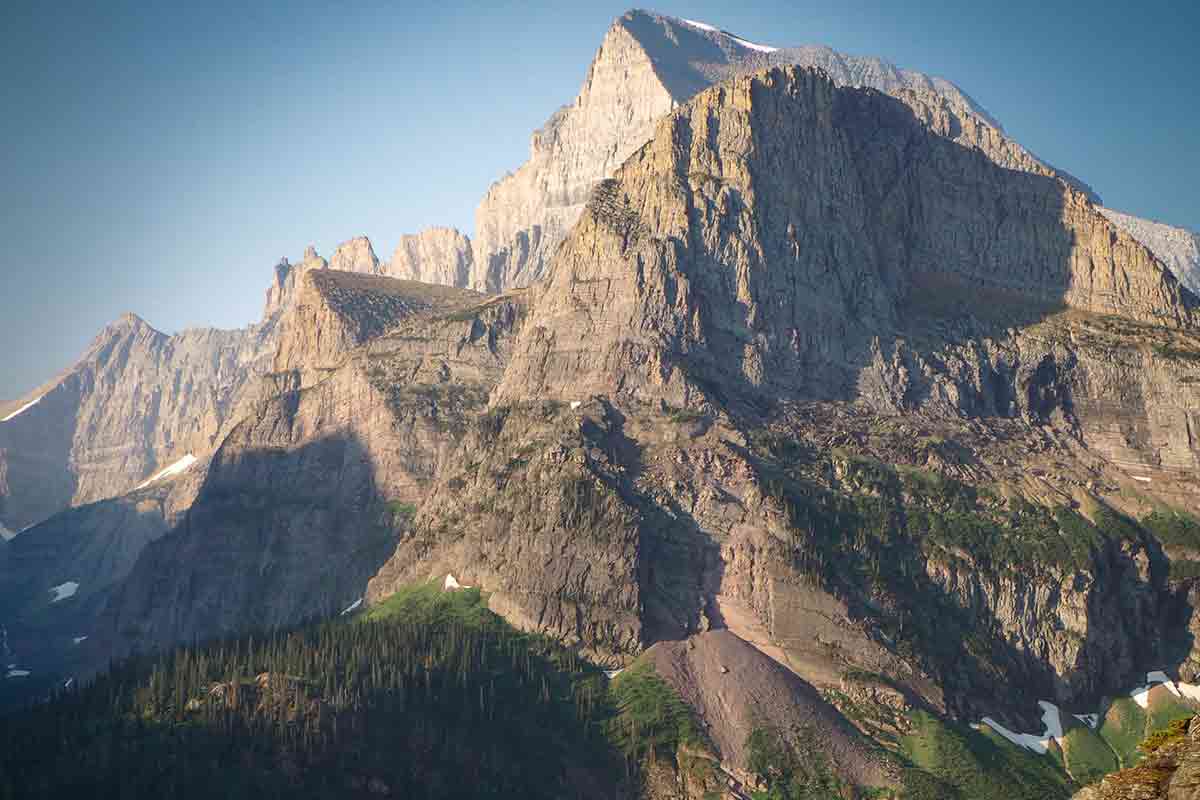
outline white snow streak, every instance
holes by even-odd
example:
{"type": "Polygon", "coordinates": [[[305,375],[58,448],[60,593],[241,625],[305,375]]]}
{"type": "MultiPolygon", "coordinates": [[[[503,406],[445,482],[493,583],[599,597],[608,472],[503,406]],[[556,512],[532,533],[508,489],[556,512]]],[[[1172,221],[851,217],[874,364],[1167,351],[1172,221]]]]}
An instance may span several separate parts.
{"type": "Polygon", "coordinates": [[[1143,476],[1132,476],[1133,480],[1146,483],[1151,483],[1153,478],[1143,476]]]}
{"type": "Polygon", "coordinates": [[[703,22],[686,19],[680,20],[693,28],[712,33],[716,33],[727,37],[740,46],[759,52],[767,53],[776,52],[777,48],[748,41],[703,22]]]}
{"type": "Polygon", "coordinates": [[[738,44],[749,49],[764,53],[770,53],[775,52],[779,49],[774,47],[751,42],[731,35],[729,36],[738,44]]]}
{"type": "Polygon", "coordinates": [[[77,645],[88,639],[88,635],[76,637],[73,638],[73,644],[77,645]]]}
{"type": "Polygon", "coordinates": [[[344,616],[351,613],[361,607],[363,600],[361,596],[340,613],[344,616]]]}
{"type": "Polygon", "coordinates": [[[990,717],[983,717],[982,722],[1004,738],[1017,745],[1031,750],[1038,753],[1045,754],[1048,750],[1048,739],[1044,740],[1032,734],[1017,734],[1008,729],[990,717]]]}
{"type": "Polygon", "coordinates": [[[35,398],[0,420],[0,422],[8,422],[38,403],[44,396],[44,395],[35,398]]]}
{"type": "Polygon", "coordinates": [[[1042,720],[1045,729],[1042,734],[1015,733],[999,723],[991,717],[983,717],[982,722],[1004,738],[1017,745],[1041,754],[1047,753],[1052,740],[1062,740],[1064,735],[1060,709],[1054,704],[1047,701],[1039,701],[1038,705],[1043,711],[1042,720]]]}
{"type": "Polygon", "coordinates": [[[187,454],[174,463],[163,469],[136,487],[135,491],[143,488],[163,478],[179,474],[189,469],[197,460],[193,454],[187,454]]]}
{"type": "Polygon", "coordinates": [[[26,677],[31,674],[28,670],[10,669],[7,673],[7,678],[22,677],[26,677]]]}
{"type": "Polygon", "coordinates": [[[53,587],[49,591],[55,595],[50,602],[57,602],[71,597],[75,595],[79,587],[79,583],[74,581],[68,581],[53,587]]]}

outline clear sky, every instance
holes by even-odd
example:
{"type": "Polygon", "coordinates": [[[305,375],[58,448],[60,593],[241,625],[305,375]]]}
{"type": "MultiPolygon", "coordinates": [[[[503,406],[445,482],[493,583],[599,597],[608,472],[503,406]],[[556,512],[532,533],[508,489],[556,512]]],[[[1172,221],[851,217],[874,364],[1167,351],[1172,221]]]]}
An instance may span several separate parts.
{"type": "MultiPolygon", "coordinates": [[[[368,234],[381,258],[388,258],[400,235],[434,223],[472,229],[474,207],[490,183],[526,159],[529,134],[576,94],[608,24],[628,7],[623,2],[438,3],[311,2],[227,3],[30,3],[8,0],[0,36],[3,264],[0,281],[0,399],[14,399],[70,363],[104,324],[131,310],[168,333],[197,324],[236,328],[258,318],[273,264],[313,243],[323,255],[352,235],[368,234]]],[[[1113,208],[1200,230],[1200,4],[1181,0],[1071,2],[1015,0],[1002,4],[921,0],[662,1],[653,10],[711,23],[755,41],[782,46],[820,42],[853,54],[875,55],[955,81],[1002,122],[1011,135],[1044,159],[1088,181],[1113,208]]]]}

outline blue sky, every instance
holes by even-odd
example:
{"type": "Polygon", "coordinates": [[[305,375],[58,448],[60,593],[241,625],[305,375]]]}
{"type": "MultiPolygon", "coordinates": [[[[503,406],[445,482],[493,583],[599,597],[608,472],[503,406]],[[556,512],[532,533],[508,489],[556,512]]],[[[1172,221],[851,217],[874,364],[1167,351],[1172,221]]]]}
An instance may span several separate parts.
{"type": "MultiPolygon", "coordinates": [[[[608,24],[628,7],[625,3],[398,3],[278,2],[252,4],[92,3],[10,3],[0,37],[1,145],[3,269],[0,273],[1,400],[15,398],[70,363],[104,324],[131,310],[168,333],[193,325],[240,326],[258,318],[272,266],[281,256],[298,257],[310,242],[326,255],[339,241],[366,233],[386,259],[400,235],[436,223],[471,231],[475,205],[490,183],[525,160],[529,134],[575,95],[608,24]]],[[[901,3],[863,0],[720,3],[669,1],[654,10],[709,22],[753,40],[781,46],[820,42],[850,53],[875,55],[954,80],[1002,122],[1010,134],[1043,158],[1089,181],[1111,207],[1200,230],[1200,4],[1153,0],[1137,3],[1010,2],[1004,5],[916,0],[901,3]]]]}

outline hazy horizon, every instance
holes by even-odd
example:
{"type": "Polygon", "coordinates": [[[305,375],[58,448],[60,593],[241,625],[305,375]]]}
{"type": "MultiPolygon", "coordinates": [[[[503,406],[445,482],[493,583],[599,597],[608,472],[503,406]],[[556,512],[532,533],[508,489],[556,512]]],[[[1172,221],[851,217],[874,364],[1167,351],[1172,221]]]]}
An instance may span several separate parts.
{"type": "MultiPolygon", "coordinates": [[[[6,368],[0,375],[0,401],[14,400],[67,367],[105,324],[130,311],[167,333],[198,326],[237,328],[258,319],[273,266],[282,256],[296,260],[310,243],[326,257],[340,241],[367,234],[381,260],[388,260],[401,235],[438,224],[473,233],[474,207],[490,184],[527,159],[530,134],[576,94],[609,23],[629,7],[627,3],[597,3],[581,8],[460,3],[343,6],[271,2],[247,10],[230,3],[204,7],[120,3],[71,11],[31,4],[11,10],[3,38],[6,108],[3,233],[9,247],[1,294],[0,333],[7,345],[6,368]]],[[[1200,65],[1194,40],[1200,12],[1166,3],[1091,7],[1086,14],[1044,3],[1012,3],[1000,19],[983,9],[923,1],[898,8],[878,0],[838,4],[662,2],[653,10],[712,24],[754,41],[780,46],[823,44],[851,54],[873,56],[953,81],[1003,124],[1009,135],[1048,162],[1088,182],[1113,209],[1200,231],[1199,91],[1185,89],[1200,65]]]]}

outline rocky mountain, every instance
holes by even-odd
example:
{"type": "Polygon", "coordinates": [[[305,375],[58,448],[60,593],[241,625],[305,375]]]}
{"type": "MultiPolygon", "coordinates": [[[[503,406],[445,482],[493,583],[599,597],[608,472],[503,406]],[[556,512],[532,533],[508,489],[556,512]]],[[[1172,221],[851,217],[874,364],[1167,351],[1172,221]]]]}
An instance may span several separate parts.
{"type": "Polygon", "coordinates": [[[1160,544],[1113,509],[1141,514],[1133,488],[1186,508],[1197,495],[1194,438],[1198,302],[1144,247],[1112,226],[1081,192],[1056,179],[1004,168],[954,141],[945,122],[916,94],[904,102],[874,91],[842,89],[819,73],[789,67],[736,79],[704,92],[660,122],[653,139],[597,190],[539,286],[486,415],[469,429],[388,565],[373,579],[368,597],[375,602],[400,586],[445,575],[489,591],[492,607],[519,625],[551,632],[601,658],[623,663],[648,643],[721,626],[761,644],[817,687],[837,687],[848,671],[891,676],[909,701],[968,717],[1009,703],[1015,685],[1070,706],[1132,679],[1147,658],[1176,659],[1174,629],[1187,602],[1155,562],[1160,544]],[[1010,543],[990,553],[920,521],[958,505],[985,539],[1010,543]],[[980,643],[974,659],[930,650],[949,628],[980,643]]]}
{"type": "Polygon", "coordinates": [[[650,139],[656,121],[701,90],[732,77],[766,67],[789,64],[823,68],[837,85],[870,87],[897,96],[910,92],[926,95],[954,125],[953,139],[978,148],[1004,167],[1060,176],[1090,193],[1082,183],[1049,167],[1004,134],[1002,127],[950,81],[899,68],[877,58],[851,56],[818,46],[777,48],[753,43],[708,25],[642,11],[632,11],[614,21],[592,63],[578,97],[555,113],[532,137],[530,160],[491,187],[477,209],[470,286],[485,292],[526,285],[544,276],[554,250],[580,215],[594,187],[650,139]]]}
{"type": "MultiPolygon", "coordinates": [[[[0,409],[0,523],[11,535],[32,526],[63,509],[120,496],[174,465],[188,465],[211,454],[241,415],[242,404],[257,387],[257,378],[270,371],[278,353],[281,327],[296,298],[299,278],[311,271],[330,268],[311,246],[298,265],[283,259],[276,267],[260,322],[235,331],[196,327],[171,336],[156,330],[134,314],[127,314],[105,328],[73,366],[25,397],[0,409]]],[[[372,275],[380,271],[369,242],[363,237],[342,244],[335,253],[337,263],[372,275]]]]}
{"type": "Polygon", "coordinates": [[[449,229],[406,238],[385,266],[364,237],[342,244],[327,263],[310,249],[300,265],[278,264],[259,343],[206,362],[176,341],[129,319],[47,392],[0,424],[6,454],[6,526],[15,500],[76,471],[34,473],[35,454],[74,448],[84,418],[107,453],[126,432],[114,420],[137,420],[148,439],[189,445],[114,475],[138,473],[100,502],[58,514],[0,547],[3,645],[46,672],[88,676],[118,655],[368,608],[383,610],[415,591],[444,599],[465,586],[505,621],[612,670],[617,705],[636,731],[671,721],[664,748],[635,746],[644,797],[740,797],[781,786],[907,798],[1061,797],[1129,757],[1138,739],[1195,704],[1200,667],[1200,519],[1200,300],[1146,242],[1145,231],[1100,207],[1087,187],[1032,157],[953,85],[818,48],[776,50],[697,23],[631,11],[610,28],[579,98],[535,136],[534,159],[488,194],[474,244],[449,229]]]}
{"type": "Polygon", "coordinates": [[[191,329],[170,337],[129,313],[105,328],[78,361],[58,379],[39,389],[0,424],[0,521],[12,531],[20,531],[64,508],[122,494],[187,455],[208,453],[216,444],[250,378],[269,364],[274,350],[274,319],[240,330],[191,329]]]}
{"type": "Polygon", "coordinates": [[[469,291],[330,270],[314,270],[303,275],[296,304],[282,322],[275,370],[262,380],[257,400],[216,451],[197,498],[178,525],[147,548],[129,576],[90,623],[97,655],[166,644],[185,636],[209,636],[244,628],[249,619],[276,626],[341,610],[360,597],[367,580],[386,559],[467,420],[485,405],[488,392],[498,379],[512,330],[524,313],[519,299],[490,300],[469,291]]]}

